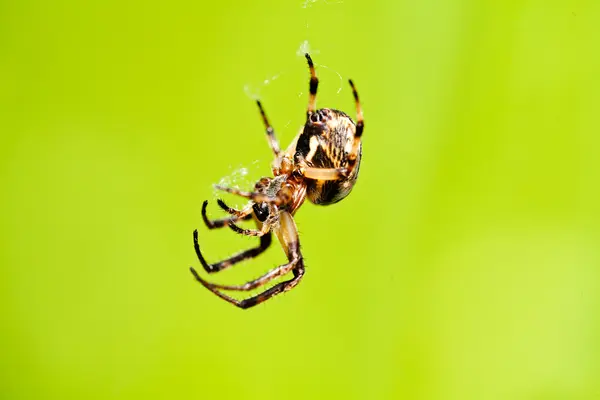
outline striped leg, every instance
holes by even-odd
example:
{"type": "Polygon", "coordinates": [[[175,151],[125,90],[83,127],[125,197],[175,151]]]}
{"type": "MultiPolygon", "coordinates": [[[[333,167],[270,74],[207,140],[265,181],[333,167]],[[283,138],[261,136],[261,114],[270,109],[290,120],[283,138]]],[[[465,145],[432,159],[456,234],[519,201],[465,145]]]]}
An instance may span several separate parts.
{"type": "Polygon", "coordinates": [[[274,153],[275,156],[278,157],[281,151],[280,148],[279,143],[276,138],[274,130],[270,124],[265,113],[261,103],[258,99],[257,104],[259,108],[263,122],[265,126],[267,137],[270,147],[274,153]]]}
{"type": "MultiPolygon", "coordinates": [[[[242,309],[247,309],[263,302],[278,294],[292,289],[298,284],[304,274],[305,270],[301,259],[299,264],[298,262],[296,269],[292,270],[294,277],[291,279],[277,284],[265,291],[253,297],[241,300],[238,300],[226,295],[223,293],[206,286],[209,290],[224,300],[242,309]]],[[[192,273],[198,278],[197,274],[192,268],[192,273]]],[[[200,284],[205,284],[199,280],[200,284]]]]}
{"type": "MultiPolygon", "coordinates": [[[[252,204],[250,204],[243,210],[238,210],[230,207],[225,204],[223,200],[219,199],[217,199],[217,204],[226,212],[231,215],[232,215],[240,217],[244,217],[246,215],[246,211],[251,210],[252,208],[252,204]]],[[[251,217],[246,217],[244,218],[248,219],[251,217]]]]}
{"type": "Polygon", "coordinates": [[[361,137],[363,133],[364,127],[364,123],[363,114],[358,95],[357,91],[352,80],[348,80],[352,90],[355,101],[357,117],[356,115],[356,129],[354,137],[353,146],[351,151],[348,155],[348,174],[350,174],[354,168],[359,154],[360,149],[361,137]]]}
{"type": "Polygon", "coordinates": [[[262,193],[254,192],[248,192],[240,190],[235,188],[231,188],[219,185],[215,185],[214,187],[219,190],[222,190],[227,192],[233,194],[250,199],[257,203],[263,203],[263,202],[272,204],[277,205],[281,205],[283,199],[279,197],[271,197],[266,194],[262,193]]]}
{"type": "MultiPolygon", "coordinates": [[[[232,209],[234,212],[232,217],[213,220],[208,219],[206,211],[208,202],[208,200],[204,200],[202,208],[202,217],[205,224],[209,229],[214,229],[223,227],[232,224],[236,221],[241,219],[246,220],[252,217],[252,206],[245,210],[239,211],[232,209]]],[[[224,204],[221,200],[218,200],[219,205],[224,204]]]]}
{"type": "Polygon", "coordinates": [[[268,233],[260,237],[260,243],[258,247],[253,248],[243,251],[232,256],[225,260],[212,264],[208,264],[201,253],[198,241],[198,233],[196,229],[193,235],[194,243],[194,247],[198,258],[201,264],[207,273],[212,273],[221,271],[230,267],[233,265],[245,260],[253,258],[265,251],[271,245],[271,234],[268,233]]]}
{"type": "Polygon", "coordinates": [[[300,249],[298,235],[294,220],[288,212],[282,211],[280,214],[280,223],[276,232],[282,246],[288,257],[288,263],[280,266],[270,271],[266,274],[258,278],[243,285],[235,286],[213,284],[201,278],[193,268],[190,269],[196,280],[209,290],[224,300],[238,307],[245,309],[263,302],[280,293],[290,290],[298,284],[304,273],[304,264],[300,249]],[[264,285],[277,278],[284,275],[292,270],[294,277],[291,279],[277,284],[263,292],[253,297],[242,300],[235,299],[223,293],[219,290],[244,291],[248,291],[264,285]]]}
{"type": "Polygon", "coordinates": [[[305,56],[307,60],[311,76],[309,84],[309,101],[307,111],[307,118],[311,114],[315,112],[316,108],[316,97],[318,85],[319,81],[318,80],[313,62],[309,54],[305,52],[305,56]]]}
{"type": "Polygon", "coordinates": [[[261,237],[267,233],[271,230],[271,221],[267,219],[262,225],[261,229],[242,229],[232,222],[229,222],[229,228],[235,232],[245,236],[256,236],[261,237]]]}
{"type": "Polygon", "coordinates": [[[249,291],[261,286],[263,286],[274,279],[275,279],[286,274],[295,268],[300,259],[296,258],[285,264],[278,266],[262,276],[254,280],[248,282],[242,285],[224,285],[211,283],[201,278],[192,267],[191,270],[197,280],[205,287],[214,292],[214,289],[217,289],[233,291],[249,291]]]}

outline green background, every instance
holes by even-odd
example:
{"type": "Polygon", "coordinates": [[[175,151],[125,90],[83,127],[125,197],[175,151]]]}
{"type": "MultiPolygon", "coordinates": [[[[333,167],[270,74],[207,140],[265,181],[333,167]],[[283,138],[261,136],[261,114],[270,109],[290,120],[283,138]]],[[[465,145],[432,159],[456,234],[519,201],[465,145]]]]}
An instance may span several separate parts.
{"type": "MultiPolygon", "coordinates": [[[[270,1],[243,2],[143,1],[78,2],[0,1],[1,265],[0,395],[1,399],[334,398],[479,399],[600,399],[600,50],[600,2],[544,0],[492,2],[474,0],[376,1],[270,1]],[[309,76],[300,48],[308,41],[321,81],[318,104],[355,113],[346,78],[354,79],[362,99],[366,124],[361,175],[351,195],[336,206],[321,207],[306,203],[296,215],[308,271],[297,289],[245,312],[218,299],[194,281],[188,266],[200,267],[192,247],[192,230],[197,228],[208,261],[215,261],[258,242],[228,231],[207,231],[200,218],[202,200],[210,199],[209,215],[220,217],[212,184],[223,181],[249,188],[261,175],[268,175],[271,156],[253,97],[261,98],[284,147],[303,123],[309,76]]],[[[285,261],[277,242],[265,256],[210,278],[217,282],[242,283],[285,261]]]]}

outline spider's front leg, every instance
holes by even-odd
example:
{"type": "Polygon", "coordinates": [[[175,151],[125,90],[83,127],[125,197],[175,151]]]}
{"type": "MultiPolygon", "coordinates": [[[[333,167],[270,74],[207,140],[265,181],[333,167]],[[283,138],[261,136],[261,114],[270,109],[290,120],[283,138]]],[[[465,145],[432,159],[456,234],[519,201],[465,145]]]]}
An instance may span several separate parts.
{"type": "Polygon", "coordinates": [[[235,232],[245,236],[256,236],[261,237],[266,234],[271,230],[271,226],[272,222],[270,220],[266,220],[266,221],[262,223],[262,227],[259,229],[242,229],[232,222],[229,223],[228,227],[235,232]]]}
{"type": "Polygon", "coordinates": [[[227,187],[219,185],[215,185],[214,187],[219,190],[220,190],[236,195],[249,199],[257,203],[267,203],[276,205],[280,205],[283,203],[284,199],[279,196],[272,197],[266,194],[257,192],[251,192],[243,191],[239,189],[227,187]]]}
{"type": "Polygon", "coordinates": [[[256,236],[261,237],[271,231],[271,227],[274,222],[276,218],[277,212],[277,208],[272,205],[267,205],[266,209],[268,210],[268,213],[264,219],[259,216],[260,214],[255,213],[257,225],[259,225],[259,229],[243,229],[238,226],[232,222],[229,223],[229,227],[235,232],[245,236],[256,236]]]}
{"type": "MultiPolygon", "coordinates": [[[[247,205],[247,207],[241,211],[230,207],[225,204],[223,200],[217,198],[217,202],[220,207],[226,212],[231,215],[237,216],[240,217],[244,217],[244,216],[248,210],[251,214],[252,208],[252,204],[247,205]]],[[[248,218],[252,216],[250,215],[250,216],[248,218]]]]}
{"type": "Polygon", "coordinates": [[[298,284],[304,273],[304,265],[302,256],[300,250],[299,240],[296,226],[292,216],[287,211],[280,211],[280,223],[278,227],[275,231],[280,242],[288,258],[288,263],[282,265],[270,271],[266,274],[258,278],[243,285],[234,286],[214,284],[207,281],[200,277],[198,273],[192,268],[190,269],[196,280],[209,290],[224,300],[242,309],[246,309],[261,303],[280,293],[290,290],[298,284]],[[243,291],[248,291],[264,285],[277,278],[284,275],[292,270],[294,276],[290,279],[279,283],[257,295],[246,299],[240,300],[235,299],[221,292],[220,290],[243,291]]]}
{"type": "Polygon", "coordinates": [[[252,216],[252,207],[250,206],[243,210],[240,211],[227,207],[223,201],[219,199],[217,201],[220,207],[233,216],[231,217],[213,220],[210,220],[207,215],[206,209],[208,204],[208,199],[203,202],[201,214],[204,222],[206,226],[210,229],[214,229],[223,227],[228,226],[241,219],[244,220],[250,219],[252,216]]]}

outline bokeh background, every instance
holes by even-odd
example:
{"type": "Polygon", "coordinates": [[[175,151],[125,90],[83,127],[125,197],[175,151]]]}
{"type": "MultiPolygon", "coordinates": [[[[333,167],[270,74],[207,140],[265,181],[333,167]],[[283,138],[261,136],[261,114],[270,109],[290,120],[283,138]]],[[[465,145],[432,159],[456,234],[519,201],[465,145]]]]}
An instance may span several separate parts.
{"type": "MultiPolygon", "coordinates": [[[[600,3],[596,0],[448,1],[269,1],[235,2],[153,1],[0,1],[0,156],[1,262],[0,399],[263,399],[267,398],[424,399],[600,399],[600,219],[598,183],[600,175],[600,3]],[[317,104],[355,112],[346,78],[355,79],[365,110],[364,158],[358,183],[349,198],[332,207],[302,206],[296,217],[308,268],[299,287],[256,308],[242,312],[212,295],[195,282],[187,268],[199,265],[192,247],[192,230],[197,228],[208,261],[215,261],[258,242],[226,231],[207,231],[200,218],[202,200],[210,199],[209,214],[218,217],[213,184],[222,181],[248,188],[259,176],[268,175],[271,156],[253,98],[260,96],[284,147],[303,124],[309,80],[302,50],[311,49],[321,81],[317,104]]],[[[265,256],[211,278],[218,282],[241,283],[285,261],[277,242],[265,256]]]]}

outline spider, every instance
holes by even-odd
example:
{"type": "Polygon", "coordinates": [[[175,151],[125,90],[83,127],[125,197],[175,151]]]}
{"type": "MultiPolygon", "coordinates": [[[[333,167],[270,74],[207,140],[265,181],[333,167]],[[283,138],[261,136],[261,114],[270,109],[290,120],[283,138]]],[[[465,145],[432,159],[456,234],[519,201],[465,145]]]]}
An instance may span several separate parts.
{"type": "Polygon", "coordinates": [[[241,210],[230,208],[221,200],[217,200],[218,205],[231,217],[209,221],[206,212],[208,201],[204,201],[202,208],[203,221],[209,229],[227,227],[242,235],[260,237],[259,246],[238,253],[225,260],[211,264],[207,263],[200,250],[197,229],[193,233],[194,247],[199,261],[207,273],[216,273],[242,261],[256,257],[271,245],[271,232],[275,233],[287,256],[288,262],[275,268],[258,278],[241,285],[222,285],[209,282],[202,278],[192,266],[190,269],[196,280],[210,291],[224,300],[242,309],[247,309],[295,287],[304,275],[305,269],[296,226],[293,216],[307,197],[313,204],[328,205],[340,201],[350,193],[357,180],[362,152],[361,138],[364,128],[363,115],[358,95],[353,82],[349,80],[356,106],[356,123],[344,112],[329,108],[315,109],[318,80],[313,62],[309,54],[305,54],[310,73],[309,98],[305,125],[286,150],[282,151],[260,101],[256,101],[266,130],[268,142],[275,157],[272,167],[273,178],[263,177],[255,184],[254,191],[247,191],[216,185],[215,188],[249,199],[249,203],[241,210]],[[292,271],[293,276],[252,297],[241,300],[234,299],[221,291],[249,291],[262,286],[292,271]],[[254,219],[257,229],[243,229],[236,225],[236,221],[254,219]]]}

